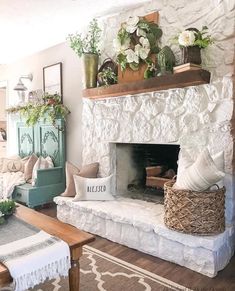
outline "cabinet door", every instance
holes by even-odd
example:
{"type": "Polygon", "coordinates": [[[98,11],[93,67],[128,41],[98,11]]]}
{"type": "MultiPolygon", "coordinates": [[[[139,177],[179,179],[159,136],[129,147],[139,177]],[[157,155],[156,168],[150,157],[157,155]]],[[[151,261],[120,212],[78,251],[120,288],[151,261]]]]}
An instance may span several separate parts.
{"type": "Polygon", "coordinates": [[[59,130],[58,128],[62,128],[64,125],[62,121],[63,120],[57,120],[56,123],[56,127],[50,123],[46,123],[40,122],[35,127],[35,135],[36,139],[35,143],[36,149],[37,154],[42,156],[44,157],[49,156],[51,157],[53,161],[55,166],[62,166],[65,162],[65,148],[64,135],[64,131],[59,130]]]}
{"type": "Polygon", "coordinates": [[[17,128],[18,146],[18,152],[21,157],[26,157],[24,156],[32,155],[35,151],[34,133],[34,129],[35,128],[26,126],[24,123],[17,123],[17,128]]]}

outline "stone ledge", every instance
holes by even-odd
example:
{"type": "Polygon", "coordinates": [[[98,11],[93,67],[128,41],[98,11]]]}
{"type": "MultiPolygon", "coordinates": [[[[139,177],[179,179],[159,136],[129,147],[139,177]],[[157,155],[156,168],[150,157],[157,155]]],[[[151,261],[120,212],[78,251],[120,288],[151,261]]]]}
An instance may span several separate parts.
{"type": "Polygon", "coordinates": [[[92,201],[72,202],[72,198],[56,197],[54,200],[57,205],[57,215],[59,220],[73,225],[83,230],[96,234],[127,246],[158,257],[181,265],[210,277],[216,276],[217,272],[225,267],[228,263],[234,252],[234,228],[228,225],[224,233],[214,236],[198,236],[188,235],[170,230],[163,224],[163,206],[144,201],[120,198],[115,201],[92,201]]]}

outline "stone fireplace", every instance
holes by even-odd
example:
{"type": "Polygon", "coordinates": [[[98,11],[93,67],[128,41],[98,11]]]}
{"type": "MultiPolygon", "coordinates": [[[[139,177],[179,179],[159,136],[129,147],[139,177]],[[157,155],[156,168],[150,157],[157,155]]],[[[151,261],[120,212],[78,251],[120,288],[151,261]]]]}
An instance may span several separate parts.
{"type": "MultiPolygon", "coordinates": [[[[58,218],[77,227],[141,251],[184,266],[208,276],[213,277],[227,265],[234,252],[235,230],[235,192],[234,169],[234,104],[232,75],[234,71],[234,6],[228,1],[211,1],[205,6],[203,0],[194,3],[188,2],[154,0],[130,10],[124,10],[120,13],[103,19],[103,33],[105,41],[103,57],[114,57],[113,42],[121,23],[125,22],[129,15],[146,15],[156,10],[160,11],[160,26],[163,30],[163,34],[161,46],[171,45],[179,64],[180,49],[170,42],[182,28],[208,26],[216,40],[214,46],[202,51],[202,65],[212,73],[211,84],[138,94],[101,99],[83,99],[82,127],[83,149],[82,155],[84,164],[99,161],[100,165],[99,175],[103,177],[113,174],[113,192],[117,197],[115,201],[109,201],[105,203],[101,201],[76,203],[61,197],[56,199],[58,218]],[[211,155],[224,151],[226,175],[223,182],[226,187],[226,229],[224,233],[216,236],[198,236],[188,235],[170,230],[163,223],[164,210],[162,205],[136,199],[122,198],[131,182],[119,166],[120,144],[180,146],[179,159],[187,157],[194,161],[200,152],[207,147],[211,155]]],[[[128,169],[132,162],[129,154],[122,159],[123,167],[128,169]]],[[[132,151],[128,147],[127,152],[132,151]]]]}
{"type": "Polygon", "coordinates": [[[232,79],[228,77],[224,77],[210,84],[180,89],[175,89],[145,94],[141,94],[93,101],[88,99],[84,99],[84,104],[82,120],[83,120],[83,142],[84,146],[83,155],[83,163],[99,161],[100,165],[100,176],[114,175],[113,188],[113,192],[116,193],[116,185],[121,184],[116,180],[117,176],[116,162],[117,158],[116,144],[121,143],[150,144],[164,144],[169,145],[178,144],[180,148],[179,158],[187,156],[195,160],[199,152],[207,147],[212,155],[224,150],[226,176],[224,182],[226,189],[226,222],[233,225],[235,218],[235,201],[233,167],[233,137],[231,129],[231,124],[233,113],[233,94],[232,79]]]}

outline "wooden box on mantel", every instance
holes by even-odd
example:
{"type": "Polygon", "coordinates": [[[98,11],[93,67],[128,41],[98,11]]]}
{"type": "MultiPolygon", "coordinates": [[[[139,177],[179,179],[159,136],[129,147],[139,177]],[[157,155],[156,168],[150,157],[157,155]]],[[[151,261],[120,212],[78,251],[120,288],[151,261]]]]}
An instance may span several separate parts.
{"type": "MultiPolygon", "coordinates": [[[[125,71],[121,71],[120,64],[118,67],[118,83],[124,83],[142,80],[144,79],[144,73],[147,67],[148,66],[144,63],[143,62],[140,66],[139,64],[139,69],[136,71],[134,71],[128,67],[125,71]]],[[[158,12],[154,12],[143,17],[149,22],[151,22],[158,23],[159,19],[159,14],[158,12]]],[[[151,56],[151,57],[154,61],[155,56],[156,55],[151,56]]]]}

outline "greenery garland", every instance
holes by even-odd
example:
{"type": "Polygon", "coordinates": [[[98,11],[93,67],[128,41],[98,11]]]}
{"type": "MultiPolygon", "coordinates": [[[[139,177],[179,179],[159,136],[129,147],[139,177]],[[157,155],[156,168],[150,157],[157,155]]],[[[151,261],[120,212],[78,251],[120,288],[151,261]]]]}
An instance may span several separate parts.
{"type": "Polygon", "coordinates": [[[24,105],[20,105],[13,107],[8,108],[7,111],[8,113],[13,114],[19,113],[22,118],[25,118],[27,126],[34,126],[39,120],[43,119],[44,121],[48,120],[49,121],[56,127],[56,120],[58,117],[61,118],[66,121],[67,116],[70,112],[70,111],[67,106],[63,105],[61,102],[61,97],[57,94],[52,95],[46,94],[45,94],[43,98],[44,102],[36,104],[32,102],[28,102],[28,103],[24,105]]]}
{"type": "Polygon", "coordinates": [[[152,54],[156,54],[160,51],[157,43],[162,35],[162,31],[156,23],[152,22],[148,22],[146,19],[135,16],[129,18],[126,23],[123,23],[117,35],[117,37],[113,42],[114,48],[117,54],[117,61],[120,65],[122,72],[129,66],[133,71],[138,70],[141,63],[147,63],[147,68],[144,77],[147,78],[154,76],[154,63],[151,57],[152,54]]]}

